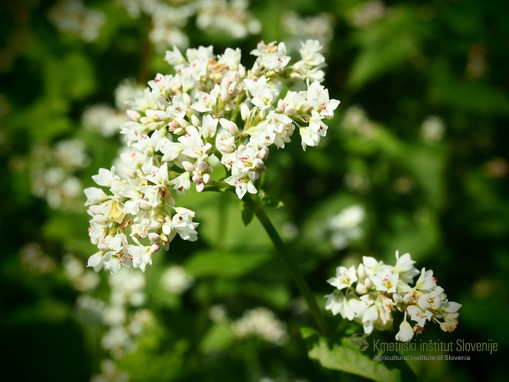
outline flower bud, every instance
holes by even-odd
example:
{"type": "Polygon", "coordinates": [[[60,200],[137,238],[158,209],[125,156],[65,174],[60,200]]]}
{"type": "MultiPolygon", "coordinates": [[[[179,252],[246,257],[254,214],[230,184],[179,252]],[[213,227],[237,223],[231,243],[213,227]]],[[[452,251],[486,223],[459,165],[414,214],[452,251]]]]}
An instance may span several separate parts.
{"type": "Polygon", "coordinates": [[[102,242],[99,242],[97,246],[99,250],[105,252],[109,250],[110,249],[108,245],[106,243],[102,242]]]}
{"type": "Polygon", "coordinates": [[[187,172],[193,172],[195,169],[195,167],[191,162],[187,161],[183,161],[182,164],[184,168],[187,172]]]}
{"type": "Polygon", "coordinates": [[[125,111],[127,112],[126,113],[130,119],[132,119],[134,121],[138,121],[141,117],[141,116],[137,111],[128,109],[130,110],[125,111]]]}
{"type": "Polygon", "coordinates": [[[149,240],[154,244],[158,244],[160,240],[160,235],[154,232],[150,232],[148,236],[149,240]]]}
{"type": "Polygon", "coordinates": [[[410,324],[405,320],[400,324],[399,330],[395,337],[397,341],[406,342],[410,341],[413,337],[414,333],[410,324]]]}
{"type": "Polygon", "coordinates": [[[204,161],[200,161],[199,163],[198,161],[197,167],[196,165],[198,171],[201,172],[202,172],[206,171],[209,167],[209,165],[204,161]]]}
{"type": "Polygon", "coordinates": [[[365,285],[361,283],[357,283],[356,288],[356,290],[357,294],[362,295],[366,293],[367,293],[367,289],[365,285]]]}
{"type": "Polygon", "coordinates": [[[358,266],[357,270],[357,274],[359,279],[363,280],[365,279],[367,275],[366,274],[364,265],[362,263],[358,266]]]}
{"type": "Polygon", "coordinates": [[[221,126],[227,130],[233,135],[237,134],[239,130],[238,129],[237,125],[233,122],[224,118],[221,118],[220,121],[221,126]]]}
{"type": "Polygon", "coordinates": [[[264,146],[259,150],[257,157],[262,160],[263,160],[267,159],[269,155],[269,151],[268,147],[264,146]]]}
{"type": "Polygon", "coordinates": [[[240,105],[240,112],[242,120],[244,120],[244,121],[248,118],[250,111],[249,107],[244,103],[240,105]]]}
{"type": "Polygon", "coordinates": [[[200,126],[201,125],[200,121],[197,116],[193,114],[191,117],[191,121],[192,125],[196,126],[200,126]]]}

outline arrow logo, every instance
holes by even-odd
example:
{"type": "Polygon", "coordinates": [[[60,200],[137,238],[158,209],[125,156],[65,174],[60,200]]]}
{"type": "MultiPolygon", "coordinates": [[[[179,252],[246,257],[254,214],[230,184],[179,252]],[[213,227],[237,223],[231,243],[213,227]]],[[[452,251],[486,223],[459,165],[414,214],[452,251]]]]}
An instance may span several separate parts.
{"type": "Polygon", "coordinates": [[[357,338],[357,333],[354,333],[349,339],[352,344],[353,345],[359,347],[360,351],[364,351],[368,348],[369,344],[366,340],[366,337],[369,335],[366,333],[361,337],[357,338]]]}

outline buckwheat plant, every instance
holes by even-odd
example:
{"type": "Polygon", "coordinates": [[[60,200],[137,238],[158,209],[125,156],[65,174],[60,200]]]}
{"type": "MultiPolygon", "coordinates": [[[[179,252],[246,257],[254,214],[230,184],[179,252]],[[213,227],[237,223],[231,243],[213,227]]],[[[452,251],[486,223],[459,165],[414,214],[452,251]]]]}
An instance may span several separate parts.
{"type": "Polygon", "coordinates": [[[363,257],[363,263],[349,268],[341,266],[337,268],[335,277],[329,279],[328,283],[337,288],[334,292],[327,296],[326,309],[331,311],[334,315],[340,314],[343,318],[362,324],[366,334],[372,333],[373,329],[388,330],[392,328],[394,320],[393,312],[397,310],[405,314],[395,338],[399,341],[404,342],[410,341],[416,333],[421,333],[428,321],[437,323],[443,331],[448,332],[454,331],[458,323],[460,304],[448,300],[443,288],[438,286],[432,270],[423,269],[419,272],[414,266],[415,262],[407,252],[401,258],[396,251],[396,263],[393,267],[371,257],[363,257]],[[417,280],[413,281],[416,276],[419,276],[417,280]]]}
{"type": "Polygon", "coordinates": [[[320,52],[321,46],[317,41],[309,40],[301,44],[300,60],[291,65],[284,43],[259,43],[251,53],[257,58],[250,69],[242,65],[240,49],[226,49],[223,54],[215,55],[212,46],[189,49],[183,54],[176,48],[166,52],[165,60],[175,68],[175,74],[158,74],[148,83],[149,87],[135,96],[126,112],[130,119],[121,129],[127,145],[116,168],[102,169],[93,178],[99,187],[86,188],[88,212],[91,216],[89,232],[91,241],[99,250],[89,258],[88,265],[98,271],[103,268],[115,273],[123,266],[144,269],[152,262],[152,254],[162,248],[168,249],[171,241],[178,235],[184,240],[197,241],[195,211],[176,205],[176,197],[183,195],[193,186],[200,192],[209,187],[234,189],[239,199],[252,200],[245,195],[258,193],[260,186],[260,175],[265,169],[265,161],[271,147],[282,148],[290,142],[295,130],[299,130],[302,147],[317,146],[328,130],[323,121],[331,118],[340,101],[329,98],[328,90],[320,84],[324,76],[324,57],[320,52]],[[227,174],[223,177],[214,175],[222,172],[227,174]]]}

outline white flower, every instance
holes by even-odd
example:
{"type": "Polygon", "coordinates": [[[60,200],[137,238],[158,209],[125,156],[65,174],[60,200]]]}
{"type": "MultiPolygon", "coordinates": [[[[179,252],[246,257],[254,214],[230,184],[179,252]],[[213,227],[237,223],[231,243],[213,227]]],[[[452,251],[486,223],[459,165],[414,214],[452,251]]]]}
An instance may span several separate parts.
{"type": "Polygon", "coordinates": [[[399,275],[393,272],[393,267],[384,265],[378,269],[374,275],[370,277],[371,280],[375,286],[376,290],[381,291],[386,291],[390,293],[395,293],[397,288],[399,275]]]}
{"type": "Polygon", "coordinates": [[[399,330],[395,337],[395,339],[402,342],[406,342],[410,341],[413,337],[414,333],[412,328],[410,324],[404,319],[401,323],[399,327],[399,330]]]}
{"type": "Polygon", "coordinates": [[[404,254],[400,258],[399,251],[396,251],[396,260],[397,258],[396,264],[394,267],[393,272],[399,274],[399,283],[408,283],[412,282],[414,277],[420,273],[413,265],[416,263],[412,260],[409,253],[404,254]]]}
{"type": "Polygon", "coordinates": [[[183,267],[174,265],[168,268],[164,271],[161,277],[160,283],[162,288],[171,293],[176,294],[180,294],[187,290],[193,283],[194,281],[193,277],[187,273],[183,267]]]}
{"type": "Polygon", "coordinates": [[[347,269],[346,267],[341,266],[336,269],[336,277],[327,280],[328,283],[334,286],[339,290],[346,288],[350,286],[357,281],[357,277],[355,267],[354,265],[347,269]]]}

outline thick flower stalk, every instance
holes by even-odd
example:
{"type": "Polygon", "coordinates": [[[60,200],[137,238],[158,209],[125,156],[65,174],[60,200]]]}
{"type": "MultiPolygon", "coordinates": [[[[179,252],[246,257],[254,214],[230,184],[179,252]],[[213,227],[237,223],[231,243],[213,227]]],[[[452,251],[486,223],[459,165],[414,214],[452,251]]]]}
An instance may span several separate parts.
{"type": "Polygon", "coordinates": [[[414,266],[414,262],[408,253],[401,256],[396,251],[396,263],[393,267],[371,257],[363,257],[363,262],[358,267],[352,266],[348,268],[342,266],[337,268],[336,276],[327,281],[337,289],[327,297],[326,308],[335,315],[339,313],[342,317],[362,324],[366,334],[372,333],[373,329],[388,330],[392,328],[394,320],[393,315],[394,311],[404,312],[404,318],[396,335],[396,340],[404,342],[410,341],[416,333],[421,333],[428,321],[437,323],[443,331],[448,332],[454,331],[458,323],[460,304],[448,300],[443,288],[438,286],[432,270],[423,269],[419,272],[414,266]],[[413,279],[419,274],[417,281],[413,284],[413,279]]]}
{"type": "Polygon", "coordinates": [[[121,131],[125,138],[127,147],[116,167],[101,170],[93,178],[99,187],[86,188],[88,212],[92,217],[89,232],[92,243],[100,250],[90,257],[88,264],[97,271],[103,268],[115,272],[123,265],[143,269],[151,262],[151,255],[162,247],[168,249],[169,244],[178,234],[183,240],[197,241],[195,212],[175,205],[175,197],[183,194],[193,186],[200,191],[213,182],[233,187],[240,200],[248,193],[256,194],[260,186],[260,175],[265,169],[265,161],[271,147],[284,148],[297,129],[300,134],[302,147],[316,146],[326,134],[327,128],[323,121],[331,118],[340,101],[329,99],[328,90],[322,87],[324,58],[320,53],[321,45],[316,41],[310,40],[302,44],[300,51],[301,59],[292,65],[283,43],[259,43],[251,53],[258,58],[249,70],[241,64],[241,50],[228,49],[221,55],[214,55],[212,46],[188,49],[184,55],[176,48],[166,53],[166,61],[174,67],[176,73],[167,75],[159,74],[149,83],[149,87],[135,97],[127,111],[130,121],[124,124],[121,131]]]}

